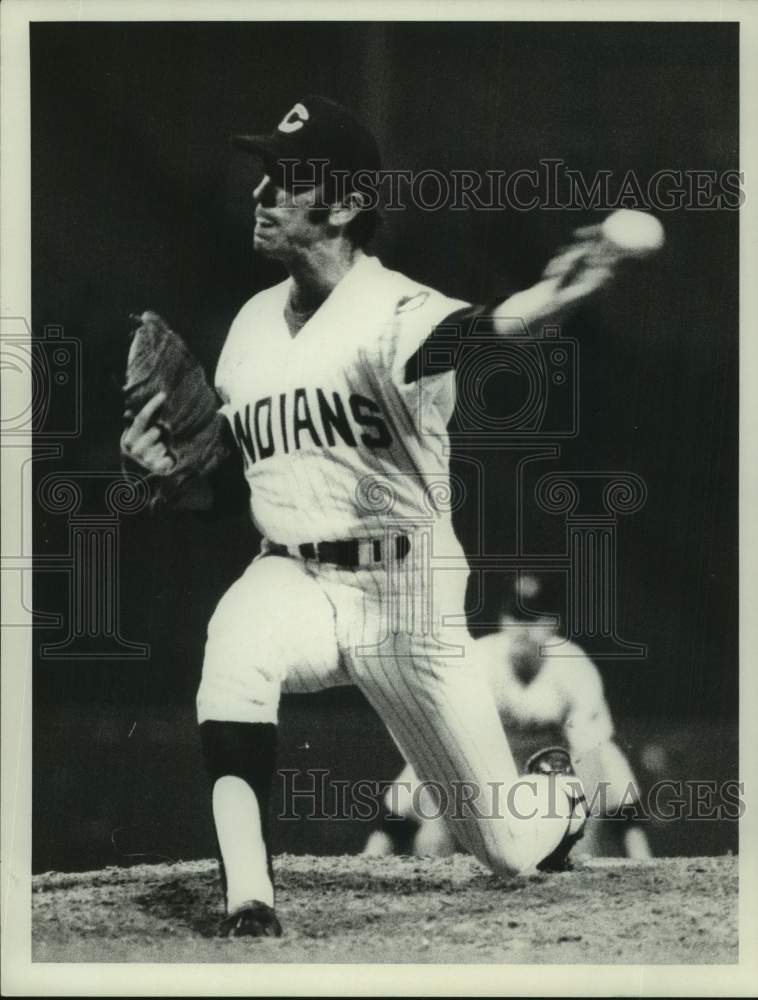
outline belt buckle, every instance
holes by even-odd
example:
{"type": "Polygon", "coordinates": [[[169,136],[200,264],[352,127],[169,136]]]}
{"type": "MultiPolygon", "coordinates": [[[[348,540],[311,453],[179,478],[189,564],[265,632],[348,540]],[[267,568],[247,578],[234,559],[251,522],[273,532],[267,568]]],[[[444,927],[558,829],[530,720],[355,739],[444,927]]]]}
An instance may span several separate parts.
{"type": "Polygon", "coordinates": [[[411,549],[411,539],[406,535],[396,535],[388,547],[387,539],[374,539],[368,541],[366,564],[370,565],[380,563],[384,560],[387,554],[391,550],[390,546],[394,547],[394,557],[398,560],[404,560],[411,549]]]}
{"type": "Polygon", "coordinates": [[[382,561],[381,545],[380,541],[369,538],[355,539],[355,564],[359,567],[369,567],[382,561]]]}

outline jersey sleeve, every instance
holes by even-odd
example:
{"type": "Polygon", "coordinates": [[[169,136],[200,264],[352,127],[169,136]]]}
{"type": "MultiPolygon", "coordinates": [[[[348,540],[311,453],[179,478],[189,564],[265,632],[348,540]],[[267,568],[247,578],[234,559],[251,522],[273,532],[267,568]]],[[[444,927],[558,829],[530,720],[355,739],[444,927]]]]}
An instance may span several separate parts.
{"type": "Polygon", "coordinates": [[[458,353],[464,341],[474,333],[491,334],[491,325],[486,321],[492,307],[481,305],[466,305],[449,314],[433,327],[428,336],[423,339],[416,350],[411,353],[405,363],[402,380],[407,384],[452,370],[455,366],[458,353]]]}
{"type": "Polygon", "coordinates": [[[514,294],[516,289],[512,288],[498,298],[485,304],[463,304],[446,315],[431,328],[427,336],[421,340],[417,349],[410,354],[405,364],[404,381],[408,383],[455,368],[457,356],[465,341],[473,336],[491,337],[495,336],[491,319],[494,310],[514,294]]]}
{"type": "MultiPolygon", "coordinates": [[[[432,335],[436,328],[446,324],[447,319],[462,311],[473,308],[469,304],[461,300],[450,298],[431,289],[422,288],[401,297],[395,307],[390,335],[384,341],[384,363],[396,385],[401,386],[409,381],[406,377],[406,366],[409,360],[418,353],[421,347],[432,335]]],[[[444,373],[450,366],[441,366],[437,372],[431,371],[430,375],[444,373]]]]}

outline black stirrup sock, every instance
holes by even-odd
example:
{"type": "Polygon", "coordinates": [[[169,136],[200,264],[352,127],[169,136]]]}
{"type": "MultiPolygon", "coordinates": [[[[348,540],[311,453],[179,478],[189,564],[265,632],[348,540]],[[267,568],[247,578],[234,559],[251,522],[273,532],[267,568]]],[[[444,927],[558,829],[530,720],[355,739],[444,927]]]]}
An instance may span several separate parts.
{"type": "MultiPolygon", "coordinates": [[[[223,776],[235,776],[246,782],[254,792],[259,807],[263,839],[266,847],[268,872],[273,885],[270,838],[270,806],[272,781],[276,764],[277,726],[270,723],[231,722],[210,720],[200,724],[201,741],[211,788],[223,776]]],[[[227,888],[223,860],[217,838],[217,852],[221,866],[221,877],[225,895],[227,888]]]]}

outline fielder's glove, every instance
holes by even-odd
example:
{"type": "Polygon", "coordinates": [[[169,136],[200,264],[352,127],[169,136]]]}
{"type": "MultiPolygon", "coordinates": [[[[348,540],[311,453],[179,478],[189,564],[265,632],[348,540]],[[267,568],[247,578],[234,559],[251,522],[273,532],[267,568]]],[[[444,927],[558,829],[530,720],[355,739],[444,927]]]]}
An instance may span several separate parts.
{"type": "MultiPolygon", "coordinates": [[[[153,507],[179,502],[201,480],[215,471],[229,454],[224,438],[225,419],[218,411],[219,402],[200,365],[181,338],[155,312],[147,311],[133,318],[140,324],[133,332],[126,368],[126,380],[123,390],[126,419],[131,421],[157,393],[162,392],[167,396],[154,423],[160,430],[170,461],[161,463],[160,469],[147,470],[146,477],[151,489],[153,507]]],[[[122,463],[125,469],[134,465],[125,443],[126,431],[121,440],[122,463]]]]}

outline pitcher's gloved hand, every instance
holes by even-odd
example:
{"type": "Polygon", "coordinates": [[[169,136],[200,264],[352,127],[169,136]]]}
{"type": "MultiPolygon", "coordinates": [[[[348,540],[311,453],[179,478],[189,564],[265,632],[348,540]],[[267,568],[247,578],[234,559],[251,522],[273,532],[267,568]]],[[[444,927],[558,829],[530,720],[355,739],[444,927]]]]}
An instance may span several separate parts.
{"type": "Polygon", "coordinates": [[[229,454],[224,438],[225,419],[218,411],[218,399],[201,366],[182,339],[154,312],[147,311],[135,318],[140,324],[133,333],[126,368],[126,380],[123,390],[126,418],[129,424],[122,435],[120,443],[124,467],[133,462],[146,474],[151,487],[153,506],[181,502],[182,498],[197,490],[203,479],[215,471],[229,454]]]}

